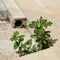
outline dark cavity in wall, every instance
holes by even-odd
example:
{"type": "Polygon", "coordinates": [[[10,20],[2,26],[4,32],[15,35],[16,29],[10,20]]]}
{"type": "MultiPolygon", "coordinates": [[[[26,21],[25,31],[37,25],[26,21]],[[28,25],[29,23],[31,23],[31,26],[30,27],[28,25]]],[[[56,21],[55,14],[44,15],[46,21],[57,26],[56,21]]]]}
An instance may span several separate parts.
{"type": "Polygon", "coordinates": [[[15,27],[22,27],[22,21],[18,20],[15,22],[15,27]]]}

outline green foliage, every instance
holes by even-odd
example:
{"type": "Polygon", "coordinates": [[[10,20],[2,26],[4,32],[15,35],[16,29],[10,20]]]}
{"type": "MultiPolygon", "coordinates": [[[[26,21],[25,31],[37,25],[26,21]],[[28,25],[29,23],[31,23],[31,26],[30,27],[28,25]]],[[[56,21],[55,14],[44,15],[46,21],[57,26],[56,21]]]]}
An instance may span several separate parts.
{"type": "Polygon", "coordinates": [[[17,42],[15,42],[14,45],[14,49],[17,49],[19,47],[19,43],[17,42]]]}
{"type": "Polygon", "coordinates": [[[27,45],[31,45],[32,43],[32,39],[30,39],[24,43],[27,45]]]}
{"type": "Polygon", "coordinates": [[[14,42],[14,49],[18,49],[18,51],[20,55],[21,56],[22,56],[32,53],[42,50],[48,48],[52,45],[50,41],[51,36],[50,35],[50,31],[48,31],[45,29],[52,25],[52,22],[49,21],[48,23],[47,19],[43,19],[41,16],[39,20],[38,18],[37,21],[33,21],[28,25],[29,27],[34,29],[34,33],[35,34],[31,35],[31,39],[29,39],[25,42],[23,43],[25,35],[19,35],[19,32],[18,31],[14,32],[14,33],[10,40],[13,42],[14,42]],[[36,44],[33,45],[32,41],[32,37],[34,39],[36,44]]]}
{"type": "Polygon", "coordinates": [[[33,45],[32,48],[32,52],[37,52],[38,51],[36,45],[33,45]]]}
{"type": "Polygon", "coordinates": [[[52,45],[50,41],[51,36],[50,35],[50,31],[47,31],[46,28],[47,28],[53,24],[53,23],[49,21],[48,23],[47,19],[42,19],[44,18],[40,17],[41,18],[36,21],[32,21],[30,25],[29,23],[29,27],[32,28],[34,28],[34,34],[30,36],[35,39],[35,41],[37,44],[38,51],[41,50],[48,48],[52,45]]]}
{"type": "Polygon", "coordinates": [[[14,33],[10,40],[14,42],[14,47],[15,51],[17,48],[20,53],[20,56],[24,56],[24,55],[32,53],[31,48],[32,43],[32,39],[27,40],[24,44],[23,42],[24,40],[24,36],[26,35],[19,35],[19,32],[18,31],[14,32],[14,33]]]}
{"type": "Polygon", "coordinates": [[[36,21],[32,21],[30,25],[29,23],[29,27],[32,28],[38,29],[41,28],[45,28],[43,27],[47,28],[47,27],[52,25],[52,22],[49,21],[49,23],[45,18],[44,20],[41,16],[40,19],[39,19],[36,21]]]}
{"type": "Polygon", "coordinates": [[[17,30],[15,33],[14,31],[14,35],[9,39],[12,41],[18,40],[18,37],[16,37],[20,34],[19,33],[17,30]]]}

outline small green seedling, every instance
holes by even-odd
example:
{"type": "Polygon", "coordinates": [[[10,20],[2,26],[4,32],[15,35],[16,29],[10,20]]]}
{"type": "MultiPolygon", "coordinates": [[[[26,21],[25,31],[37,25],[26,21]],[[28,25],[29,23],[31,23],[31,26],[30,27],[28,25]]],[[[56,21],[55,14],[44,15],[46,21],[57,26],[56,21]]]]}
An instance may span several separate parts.
{"type": "Polygon", "coordinates": [[[17,31],[15,32],[14,33],[10,40],[14,42],[14,48],[15,50],[18,49],[18,51],[20,54],[20,56],[25,56],[23,55],[30,54],[31,53],[30,49],[32,44],[32,39],[30,39],[24,43],[23,44],[24,38],[25,35],[19,35],[19,32],[17,31]]]}
{"type": "Polygon", "coordinates": [[[48,48],[52,45],[50,41],[51,37],[50,35],[50,31],[45,30],[49,27],[47,26],[51,26],[53,23],[49,21],[48,23],[47,19],[43,19],[41,16],[40,19],[35,20],[37,21],[32,21],[30,25],[29,23],[29,26],[30,28],[34,28],[34,34],[30,36],[35,39],[35,41],[37,44],[38,51],[48,48]]]}

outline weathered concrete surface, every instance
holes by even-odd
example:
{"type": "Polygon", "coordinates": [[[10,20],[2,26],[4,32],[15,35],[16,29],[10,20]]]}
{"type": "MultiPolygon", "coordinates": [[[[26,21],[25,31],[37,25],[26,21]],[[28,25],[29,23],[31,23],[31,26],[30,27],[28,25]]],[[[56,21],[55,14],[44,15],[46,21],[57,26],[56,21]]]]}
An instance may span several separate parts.
{"type": "Polygon", "coordinates": [[[35,18],[37,18],[41,16],[45,17],[51,20],[57,21],[57,23],[60,17],[59,14],[60,16],[60,9],[59,8],[60,4],[60,0],[56,1],[58,0],[52,0],[54,1],[50,0],[14,0],[22,10],[25,14],[27,17],[27,19],[28,17],[30,21],[31,20],[35,18]],[[19,2],[18,3],[18,1],[19,1],[19,2]]]}
{"type": "Polygon", "coordinates": [[[7,1],[3,0],[2,0],[7,9],[11,15],[14,19],[17,18],[15,19],[19,18],[23,19],[21,18],[26,18],[22,11],[21,12],[21,8],[20,10],[19,8],[13,0],[5,0],[7,1]]]}
{"type": "Polygon", "coordinates": [[[0,0],[0,19],[2,20],[6,20],[7,16],[7,10],[3,2],[1,1],[3,0],[0,0]]]}
{"type": "Polygon", "coordinates": [[[27,20],[26,17],[22,11],[13,0],[8,0],[4,1],[6,0],[1,0],[4,4],[8,11],[8,17],[10,22],[13,28],[14,26],[15,28],[15,22],[19,20],[20,21],[22,21],[22,23],[25,27],[27,25],[26,20],[27,20]]]}
{"type": "MultiPolygon", "coordinates": [[[[8,57],[8,60],[60,60],[60,7],[59,9],[60,4],[60,0],[56,1],[58,0],[14,0],[16,3],[22,10],[27,17],[29,22],[28,24],[33,20],[40,17],[40,16],[44,16],[43,17],[48,19],[49,20],[53,22],[53,25],[47,29],[52,31],[51,32],[52,38],[57,39],[57,40],[53,47],[50,48],[46,50],[38,52],[33,54],[27,55],[23,57],[19,58],[21,57],[18,57],[18,54],[14,53],[16,52],[10,53],[6,52],[8,53],[4,52],[6,53],[1,52],[2,56],[3,54],[3,59],[5,56],[7,60],[8,57]]],[[[13,29],[8,22],[7,26],[8,24],[8,30],[1,30],[0,28],[0,40],[9,40],[14,31],[18,30],[20,33],[21,34],[25,34],[27,39],[28,38],[29,38],[31,31],[29,34],[29,31],[23,28],[22,29],[16,28],[18,29],[13,29]]],[[[9,48],[11,48],[10,46],[9,48]]]]}

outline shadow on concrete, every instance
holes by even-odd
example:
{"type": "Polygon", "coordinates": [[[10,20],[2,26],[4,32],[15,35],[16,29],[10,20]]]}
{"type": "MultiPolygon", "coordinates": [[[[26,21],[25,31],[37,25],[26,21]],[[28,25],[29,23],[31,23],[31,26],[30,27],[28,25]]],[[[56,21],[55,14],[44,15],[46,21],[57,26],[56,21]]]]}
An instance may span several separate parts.
{"type": "Polygon", "coordinates": [[[59,39],[55,39],[51,38],[50,41],[52,44],[53,46],[58,40],[59,39]]]}

